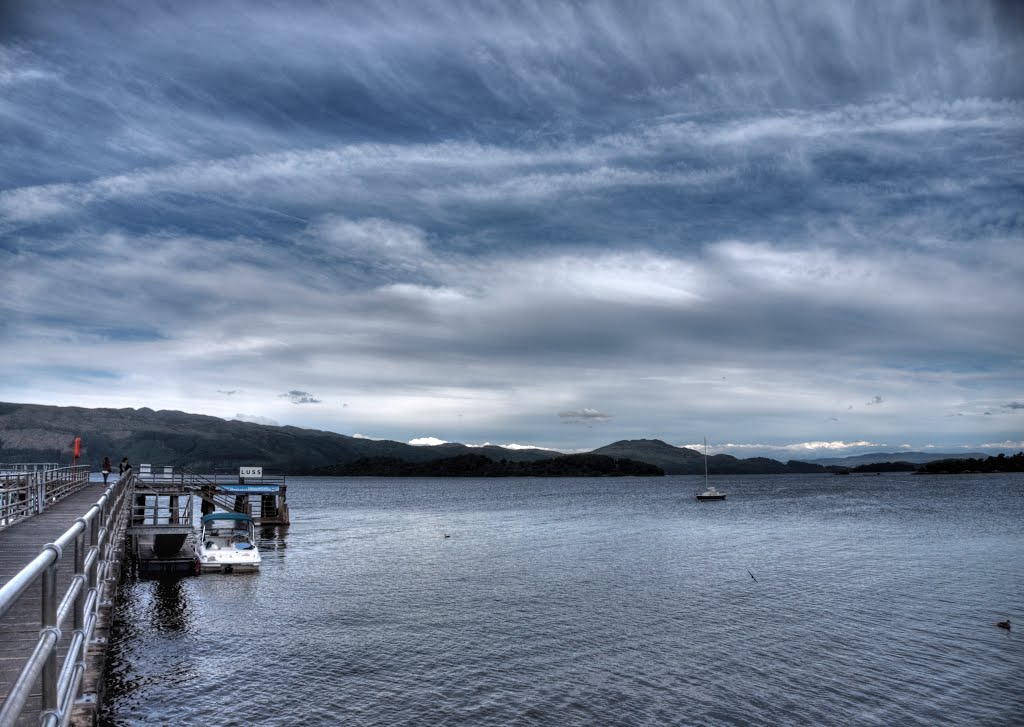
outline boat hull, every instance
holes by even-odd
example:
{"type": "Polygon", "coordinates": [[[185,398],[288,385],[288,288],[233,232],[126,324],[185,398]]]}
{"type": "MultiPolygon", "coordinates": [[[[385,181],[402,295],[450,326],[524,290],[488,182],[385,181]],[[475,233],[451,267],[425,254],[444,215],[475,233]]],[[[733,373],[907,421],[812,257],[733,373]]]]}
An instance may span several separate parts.
{"type": "Polygon", "coordinates": [[[252,548],[237,553],[226,549],[211,549],[200,546],[195,549],[195,559],[198,572],[203,573],[230,573],[234,572],[241,573],[258,571],[262,561],[258,551],[252,548]]]}
{"type": "Polygon", "coordinates": [[[258,572],[259,568],[259,563],[239,563],[207,562],[197,561],[199,572],[203,574],[216,573],[221,573],[225,574],[234,573],[247,573],[258,572]]]}
{"type": "Polygon", "coordinates": [[[715,495],[697,495],[696,498],[699,501],[721,501],[726,499],[726,495],[722,494],[715,495]]]}

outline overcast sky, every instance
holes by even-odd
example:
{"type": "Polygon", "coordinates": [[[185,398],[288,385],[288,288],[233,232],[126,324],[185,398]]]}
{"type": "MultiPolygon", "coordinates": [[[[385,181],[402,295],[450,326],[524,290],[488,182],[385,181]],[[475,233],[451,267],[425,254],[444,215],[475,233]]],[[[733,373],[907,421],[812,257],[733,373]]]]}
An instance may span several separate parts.
{"type": "Polygon", "coordinates": [[[532,445],[573,452],[637,437],[690,446],[706,436],[713,451],[781,459],[912,449],[1016,451],[1024,445],[1024,8],[1013,2],[550,2],[290,2],[5,2],[0,9],[0,400],[40,404],[171,409],[397,440],[532,445]]]}

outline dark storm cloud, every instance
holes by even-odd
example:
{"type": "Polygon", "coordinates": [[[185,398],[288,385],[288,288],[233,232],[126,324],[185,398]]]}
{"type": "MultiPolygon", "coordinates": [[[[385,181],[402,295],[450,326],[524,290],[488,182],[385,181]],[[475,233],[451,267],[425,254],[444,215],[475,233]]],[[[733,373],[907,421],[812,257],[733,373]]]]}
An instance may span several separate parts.
{"type": "Polygon", "coordinates": [[[5,167],[18,186],[91,177],[174,160],[222,157],[351,141],[423,141],[441,138],[490,139],[502,144],[541,146],[567,134],[586,139],[668,113],[724,120],[736,114],[759,116],[764,109],[859,103],[888,95],[952,94],[959,98],[1020,96],[1021,45],[1001,31],[998,9],[976,3],[886,3],[858,13],[846,3],[784,3],[752,9],[744,4],[646,3],[642,10],[627,3],[539,4],[425,2],[400,4],[187,3],[141,7],[134,3],[20,5],[17,11],[23,32],[9,41],[6,92],[21,114],[6,119],[5,130],[28,143],[5,146],[5,167]],[[47,82],[24,83],[31,74],[43,74],[47,82]],[[51,155],[55,147],[63,151],[59,167],[51,155]]]}
{"type": "MultiPolygon", "coordinates": [[[[84,395],[55,385],[33,361],[73,367],[80,347],[116,368],[126,396],[173,389],[179,376],[184,390],[234,391],[231,412],[278,403],[277,417],[295,416],[290,403],[352,402],[313,424],[369,429],[409,421],[426,437],[459,438],[443,427],[488,428],[488,438],[540,443],[554,407],[569,415],[607,401],[625,435],[679,427],[681,407],[708,422],[819,443],[885,441],[873,426],[912,431],[914,411],[990,411],[1021,392],[1020,344],[1010,335],[1022,318],[1020,243],[1024,229],[1024,88],[1021,13],[1012,3],[438,2],[408,3],[7,3],[0,15],[0,265],[17,272],[0,307],[6,337],[20,345],[0,369],[0,380],[25,383],[6,397],[84,395]],[[802,421],[835,422],[833,433],[803,432],[802,421]],[[295,380],[328,395],[282,391],[295,380]]],[[[165,406],[200,408],[209,403],[173,400],[165,406]]],[[[406,429],[375,433],[408,439],[406,429]]]]}

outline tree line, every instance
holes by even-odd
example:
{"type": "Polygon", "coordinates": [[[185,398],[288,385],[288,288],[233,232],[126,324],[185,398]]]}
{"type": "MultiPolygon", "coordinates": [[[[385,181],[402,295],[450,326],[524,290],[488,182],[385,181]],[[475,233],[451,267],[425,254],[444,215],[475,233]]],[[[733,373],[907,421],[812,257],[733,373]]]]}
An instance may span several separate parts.
{"type": "Polygon", "coordinates": [[[920,466],[917,471],[928,474],[957,474],[969,472],[997,473],[1002,472],[1024,472],[1024,450],[1009,457],[1002,453],[985,459],[974,458],[960,459],[947,459],[930,462],[920,466]]]}
{"type": "Polygon", "coordinates": [[[597,477],[620,476],[664,476],[662,468],[644,462],[595,454],[576,454],[535,461],[523,461],[493,460],[483,455],[465,454],[452,457],[420,462],[412,462],[394,457],[363,457],[347,463],[313,469],[309,474],[327,476],[447,477],[597,477]]]}

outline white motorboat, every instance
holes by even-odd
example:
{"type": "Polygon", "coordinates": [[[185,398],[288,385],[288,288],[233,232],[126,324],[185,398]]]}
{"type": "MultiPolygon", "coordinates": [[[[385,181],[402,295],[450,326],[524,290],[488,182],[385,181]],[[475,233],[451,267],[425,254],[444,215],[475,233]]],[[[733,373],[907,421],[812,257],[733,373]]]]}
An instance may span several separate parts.
{"type": "Polygon", "coordinates": [[[199,535],[196,540],[195,551],[197,568],[200,573],[215,572],[224,573],[257,571],[261,563],[261,557],[256,544],[255,527],[253,519],[248,514],[232,512],[215,512],[203,516],[199,535]]]}
{"type": "Polygon", "coordinates": [[[705,484],[705,491],[696,495],[697,501],[708,501],[725,500],[727,495],[726,493],[718,491],[714,486],[708,486],[708,479],[707,444],[705,436],[704,443],[705,484]]]}

